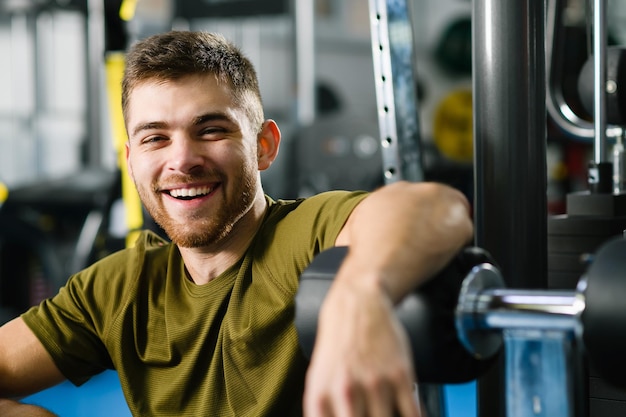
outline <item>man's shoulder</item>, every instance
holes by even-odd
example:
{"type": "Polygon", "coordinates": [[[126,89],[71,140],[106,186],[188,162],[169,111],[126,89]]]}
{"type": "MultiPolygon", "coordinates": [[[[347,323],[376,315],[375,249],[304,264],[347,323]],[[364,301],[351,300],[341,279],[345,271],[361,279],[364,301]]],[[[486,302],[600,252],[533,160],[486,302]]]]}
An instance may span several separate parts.
{"type": "Polygon", "coordinates": [[[280,199],[274,200],[270,197],[266,197],[269,203],[270,211],[279,212],[289,212],[298,209],[321,209],[326,206],[331,205],[341,205],[353,201],[359,201],[363,198],[368,195],[367,191],[330,190],[309,196],[290,199],[280,199]]]}
{"type": "Polygon", "coordinates": [[[170,244],[170,242],[159,235],[155,232],[151,230],[142,230],[136,240],[134,246],[131,247],[131,249],[140,250],[146,250],[164,247],[170,244]]]}
{"type": "Polygon", "coordinates": [[[135,276],[139,274],[145,263],[155,264],[160,258],[167,262],[169,251],[172,244],[154,232],[149,230],[145,230],[140,233],[133,245],[110,254],[104,257],[85,269],[82,273],[89,275],[99,275],[104,271],[111,273],[119,272],[115,275],[135,276]]]}

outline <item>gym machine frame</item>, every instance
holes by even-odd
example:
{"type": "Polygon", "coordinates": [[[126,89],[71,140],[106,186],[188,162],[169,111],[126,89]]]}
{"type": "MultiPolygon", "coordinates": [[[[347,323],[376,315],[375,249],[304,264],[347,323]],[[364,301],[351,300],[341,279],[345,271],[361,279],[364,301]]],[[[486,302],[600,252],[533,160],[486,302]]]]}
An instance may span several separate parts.
{"type": "MultiPolygon", "coordinates": [[[[469,247],[460,252],[435,278],[404,298],[396,307],[396,315],[406,330],[412,349],[419,383],[434,384],[466,382],[483,376],[503,349],[506,359],[506,416],[511,417],[575,417],[583,404],[579,372],[583,352],[604,378],[618,388],[626,387],[626,357],[622,354],[626,347],[626,322],[614,319],[626,316],[626,306],[622,298],[626,288],[623,272],[626,268],[626,239],[616,238],[601,246],[575,290],[548,290],[506,289],[502,274],[489,253],[477,247],[469,247]]],[[[320,253],[303,273],[296,298],[295,322],[303,352],[310,357],[314,345],[318,310],[348,249],[342,246],[320,253]]]]}
{"type": "MultiPolygon", "coordinates": [[[[495,0],[474,0],[473,5],[473,79],[475,124],[476,224],[478,245],[491,251],[501,264],[509,283],[516,287],[546,288],[546,177],[545,172],[546,110],[551,114],[559,125],[571,130],[577,122],[567,118],[554,95],[549,95],[546,109],[546,60],[544,42],[546,2],[552,19],[557,0],[538,2],[503,2],[495,0]],[[511,174],[507,182],[493,177],[493,172],[507,172],[511,174]],[[525,173],[538,171],[539,175],[529,176],[525,173]],[[505,89],[508,95],[496,93],[505,89]]],[[[503,290],[504,280],[498,269],[485,267],[472,273],[464,287],[459,306],[459,332],[468,348],[478,355],[485,355],[486,345],[495,353],[496,339],[503,337],[506,349],[507,397],[514,400],[506,404],[507,416],[518,417],[534,415],[577,416],[586,406],[580,396],[574,394],[581,377],[575,370],[582,367],[579,349],[581,332],[580,317],[585,307],[585,277],[575,291],[503,290]],[[513,381],[523,377],[529,384],[521,386],[513,381]],[[546,401],[547,391],[558,401],[546,401]],[[540,353],[550,360],[537,362],[540,353]],[[567,364],[574,364],[573,370],[568,370],[567,364]],[[496,329],[503,334],[494,337],[496,329]]],[[[372,42],[386,182],[402,179],[421,180],[420,150],[412,69],[411,46],[406,47],[408,14],[406,2],[393,0],[383,1],[372,0],[369,5],[372,16],[372,42]]],[[[604,115],[606,0],[594,0],[594,73],[595,155],[589,170],[591,192],[605,192],[608,169],[605,156],[606,125],[604,115]]],[[[494,397],[494,392],[500,391],[499,376],[492,374],[479,383],[480,406],[487,405],[486,415],[499,415],[505,401],[494,397]]],[[[587,125],[578,128],[586,138],[590,133],[587,125]]],[[[555,26],[550,26],[548,35],[553,39],[555,26]]],[[[552,68],[549,68],[551,84],[553,80],[552,68]]]]}
{"type": "MultiPolygon", "coordinates": [[[[474,116],[476,199],[475,203],[477,244],[491,251],[504,267],[513,284],[519,283],[522,277],[535,279],[525,285],[545,287],[546,252],[545,137],[546,116],[545,107],[545,50],[537,46],[543,44],[544,20],[543,2],[502,2],[498,0],[474,0],[473,5],[473,68],[474,116]],[[489,173],[511,170],[510,183],[494,178],[489,173]],[[515,236],[518,243],[507,253],[501,242],[513,242],[510,236],[515,236]],[[531,179],[525,173],[537,171],[537,167],[544,168],[543,174],[531,179]],[[493,116],[499,115],[510,124],[494,123],[493,116]],[[523,110],[511,109],[511,97],[523,110]],[[504,89],[510,93],[508,97],[494,92],[504,89]],[[538,228],[528,228],[528,224],[536,224],[538,228]],[[510,213],[512,217],[502,216],[502,212],[510,213]]],[[[412,51],[413,45],[407,2],[400,0],[370,0],[373,59],[385,181],[389,183],[402,179],[419,181],[423,179],[414,76],[412,51]]],[[[488,391],[489,401],[481,401],[497,411],[504,401],[498,399],[500,384],[497,376],[494,384],[488,379],[479,385],[479,391],[488,391]]]]}

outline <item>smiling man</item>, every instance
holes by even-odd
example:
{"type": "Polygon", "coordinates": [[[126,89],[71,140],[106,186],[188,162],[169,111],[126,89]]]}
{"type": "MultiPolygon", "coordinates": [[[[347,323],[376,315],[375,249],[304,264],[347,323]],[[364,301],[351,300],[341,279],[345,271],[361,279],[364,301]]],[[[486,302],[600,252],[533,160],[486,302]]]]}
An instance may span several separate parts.
{"type": "MultiPolygon", "coordinates": [[[[258,184],[259,170],[267,169],[275,158],[278,150],[280,134],[277,125],[271,120],[263,122],[262,114],[254,113],[250,121],[245,109],[251,100],[243,98],[239,104],[231,92],[228,83],[201,74],[186,76],[174,83],[155,80],[143,82],[132,89],[132,99],[124,102],[129,140],[127,148],[129,169],[142,201],[153,218],[179,247],[201,249],[207,256],[238,257],[255,233],[258,219],[265,209],[266,203],[262,188],[258,184]]],[[[199,274],[194,280],[207,281],[220,272],[199,274]]]]}
{"type": "MultiPolygon", "coordinates": [[[[335,191],[296,201],[274,200],[264,194],[259,173],[271,166],[280,148],[280,130],[274,121],[264,119],[257,79],[252,65],[237,48],[218,35],[198,32],[172,32],[153,36],[134,45],[127,57],[122,103],[129,140],[127,146],[128,167],[145,207],[171,238],[170,243],[146,231],[132,248],[113,254],[71,277],[60,293],[0,328],[0,397],[17,399],[67,379],[78,385],[106,369],[117,369],[128,406],[135,416],[413,416],[421,414],[412,392],[415,376],[406,337],[392,307],[409,292],[435,274],[470,240],[473,232],[467,201],[459,191],[440,184],[398,182],[370,193],[335,191]],[[294,323],[294,301],[300,274],[320,251],[336,245],[349,245],[349,251],[322,306],[315,348],[310,363],[301,352],[294,323]]],[[[1,400],[0,415],[47,415],[45,410],[24,406],[13,400],[1,400]]]]}

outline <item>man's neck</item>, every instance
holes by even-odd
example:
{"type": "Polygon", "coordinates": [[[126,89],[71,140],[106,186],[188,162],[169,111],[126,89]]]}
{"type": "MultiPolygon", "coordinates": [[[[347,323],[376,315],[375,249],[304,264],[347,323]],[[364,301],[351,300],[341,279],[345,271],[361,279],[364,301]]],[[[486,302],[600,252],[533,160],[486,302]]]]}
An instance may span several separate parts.
{"type": "Polygon", "coordinates": [[[198,248],[189,248],[179,247],[180,252],[191,280],[198,285],[203,285],[220,275],[241,258],[254,238],[261,224],[268,205],[264,195],[260,193],[248,212],[235,224],[228,236],[211,246],[198,248]]]}

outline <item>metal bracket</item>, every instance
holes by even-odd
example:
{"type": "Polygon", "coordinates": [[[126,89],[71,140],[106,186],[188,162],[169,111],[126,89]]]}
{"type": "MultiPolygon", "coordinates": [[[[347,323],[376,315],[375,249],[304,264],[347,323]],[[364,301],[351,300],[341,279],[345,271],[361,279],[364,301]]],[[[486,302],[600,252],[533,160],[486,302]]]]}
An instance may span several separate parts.
{"type": "Polygon", "coordinates": [[[386,185],[400,180],[423,181],[421,141],[419,130],[418,105],[414,69],[414,45],[412,28],[407,0],[369,0],[375,82],[383,162],[383,171],[386,185]]]}

